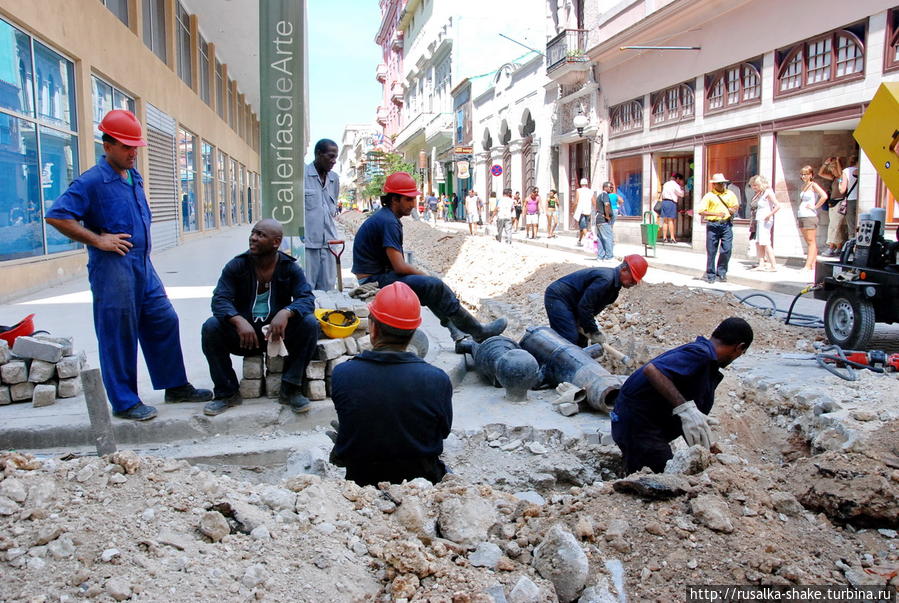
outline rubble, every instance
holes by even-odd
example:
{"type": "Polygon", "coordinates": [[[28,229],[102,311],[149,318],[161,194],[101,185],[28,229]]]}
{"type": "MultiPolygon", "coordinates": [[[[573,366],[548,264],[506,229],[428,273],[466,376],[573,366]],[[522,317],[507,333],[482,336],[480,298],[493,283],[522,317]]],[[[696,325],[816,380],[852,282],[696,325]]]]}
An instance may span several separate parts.
{"type": "Polygon", "coordinates": [[[69,398],[77,396],[81,392],[80,371],[86,364],[86,355],[82,352],[75,354],[73,350],[73,341],[71,337],[56,337],[40,334],[33,337],[20,336],[16,340],[12,351],[5,340],[0,340],[0,405],[32,401],[35,408],[54,404],[58,398],[69,398]]]}

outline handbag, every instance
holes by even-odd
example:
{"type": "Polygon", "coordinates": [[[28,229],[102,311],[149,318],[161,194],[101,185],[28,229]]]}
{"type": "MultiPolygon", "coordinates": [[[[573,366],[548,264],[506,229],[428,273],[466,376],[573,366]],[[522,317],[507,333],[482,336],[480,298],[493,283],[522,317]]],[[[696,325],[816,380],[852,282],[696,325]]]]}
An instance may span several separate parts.
{"type": "Polygon", "coordinates": [[[857,176],[856,179],[852,186],[848,189],[845,195],[841,197],[832,197],[827,200],[828,206],[830,209],[839,205],[841,209],[837,211],[845,216],[847,203],[846,202],[849,196],[856,186],[858,182],[857,176]]]}
{"type": "Polygon", "coordinates": [[[658,200],[653,207],[653,211],[658,214],[662,213],[661,212],[663,203],[662,200],[658,200]]]}

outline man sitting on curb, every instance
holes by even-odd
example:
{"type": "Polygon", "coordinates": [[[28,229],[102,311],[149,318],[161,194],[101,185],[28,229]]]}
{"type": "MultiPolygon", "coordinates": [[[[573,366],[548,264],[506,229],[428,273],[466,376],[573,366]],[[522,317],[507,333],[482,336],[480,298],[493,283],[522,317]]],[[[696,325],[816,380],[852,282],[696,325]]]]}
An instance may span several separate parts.
{"type": "Polygon", "coordinates": [[[285,359],[279,401],[298,413],[308,411],[310,402],[300,391],[303,375],[315,351],[319,326],[314,314],[314,297],[303,270],[294,258],[279,251],[283,233],[280,223],[271,219],[263,219],[253,227],[249,241],[249,250],[233,258],[224,268],[213,294],[212,303],[213,316],[202,326],[202,349],[207,359],[214,388],[214,400],[204,407],[204,414],[213,416],[242,403],[237,377],[232,367],[230,355],[250,356],[263,354],[266,337],[262,331],[263,326],[270,325],[268,340],[274,343],[284,341],[288,354],[285,359]]]}
{"type": "Polygon", "coordinates": [[[646,466],[656,473],[664,472],[666,463],[674,456],[669,443],[681,435],[689,446],[700,444],[708,449],[712,442],[708,416],[714,403],[714,392],[723,378],[720,370],[744,354],[753,341],[752,327],[742,318],[730,317],[721,322],[712,334],[710,339],[700,336],[694,341],[663,353],[633,373],[624,383],[616,399],[614,410],[611,414],[613,439],[622,451],[626,474],[630,474],[646,466]]]}
{"type": "Polygon", "coordinates": [[[554,282],[546,289],[544,299],[545,309],[551,328],[570,342],[583,347],[588,344],[605,343],[605,337],[596,324],[595,316],[616,300],[622,287],[629,288],[639,283],[645,275],[648,266],[646,261],[641,255],[633,254],[625,257],[623,262],[617,268],[589,268],[576,271],[561,278],[554,282]]]}
{"type": "Polygon", "coordinates": [[[416,294],[403,282],[396,282],[381,289],[369,305],[370,336],[373,348],[334,368],[332,379],[332,397],[339,421],[332,458],[339,459],[346,468],[346,478],[362,486],[386,482],[396,483],[421,477],[436,483],[445,475],[446,469],[439,457],[443,450],[443,441],[450,433],[452,422],[452,385],[446,373],[405,350],[421,320],[421,309],[416,294]]]}
{"type": "Polygon", "coordinates": [[[400,219],[411,214],[415,204],[415,197],[420,194],[411,175],[404,172],[397,172],[387,177],[381,199],[383,207],[364,222],[356,234],[353,247],[353,273],[357,276],[360,286],[374,281],[382,288],[396,281],[405,282],[416,294],[421,304],[428,307],[440,320],[442,325],[449,327],[450,320],[460,331],[469,334],[479,342],[503,332],[508,324],[504,317],[483,325],[461,306],[456,296],[443,281],[411,266],[405,259],[403,251],[403,229],[400,219]]]}

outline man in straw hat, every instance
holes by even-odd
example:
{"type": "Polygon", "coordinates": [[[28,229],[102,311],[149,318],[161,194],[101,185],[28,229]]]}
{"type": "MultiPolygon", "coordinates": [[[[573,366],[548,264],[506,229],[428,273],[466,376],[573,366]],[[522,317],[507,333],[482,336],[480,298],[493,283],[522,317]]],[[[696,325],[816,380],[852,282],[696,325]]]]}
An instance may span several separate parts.
{"type": "Polygon", "coordinates": [[[728,179],[721,173],[714,173],[709,182],[713,188],[701,200],[698,213],[706,219],[706,233],[707,267],[703,279],[712,284],[714,281],[727,282],[726,276],[733,243],[733,229],[732,220],[739,210],[740,203],[735,194],[727,189],[728,179]]]}

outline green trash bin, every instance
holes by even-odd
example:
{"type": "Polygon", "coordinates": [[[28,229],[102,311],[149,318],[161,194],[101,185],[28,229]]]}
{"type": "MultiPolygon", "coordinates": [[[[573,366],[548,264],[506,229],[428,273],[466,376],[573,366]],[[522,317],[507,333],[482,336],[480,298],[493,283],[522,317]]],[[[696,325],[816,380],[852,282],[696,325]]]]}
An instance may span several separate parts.
{"type": "Polygon", "coordinates": [[[648,211],[643,213],[643,221],[641,225],[641,233],[642,243],[644,247],[644,256],[648,256],[649,249],[652,248],[652,257],[656,257],[656,246],[659,226],[655,221],[654,212],[648,211]]]}

